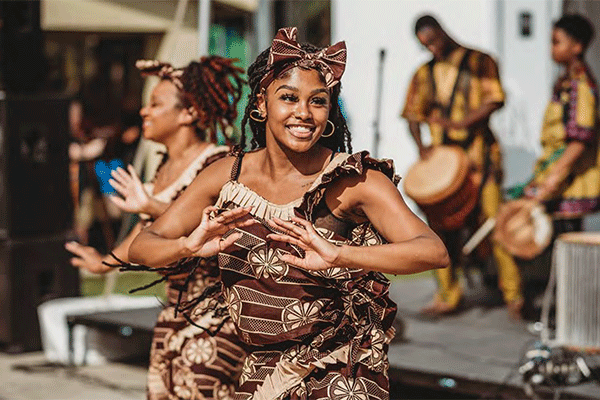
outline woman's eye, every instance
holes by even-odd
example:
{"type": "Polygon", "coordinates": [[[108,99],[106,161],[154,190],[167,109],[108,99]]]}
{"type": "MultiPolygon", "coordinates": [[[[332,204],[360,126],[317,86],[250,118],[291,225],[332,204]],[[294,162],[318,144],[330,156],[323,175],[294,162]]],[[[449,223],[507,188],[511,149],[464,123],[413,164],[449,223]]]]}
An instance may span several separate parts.
{"type": "Polygon", "coordinates": [[[323,97],[314,97],[312,101],[313,103],[320,106],[324,106],[328,104],[328,102],[327,98],[323,97]]]}
{"type": "Polygon", "coordinates": [[[285,101],[289,101],[294,102],[298,100],[296,95],[290,94],[282,94],[280,98],[285,101]]]}

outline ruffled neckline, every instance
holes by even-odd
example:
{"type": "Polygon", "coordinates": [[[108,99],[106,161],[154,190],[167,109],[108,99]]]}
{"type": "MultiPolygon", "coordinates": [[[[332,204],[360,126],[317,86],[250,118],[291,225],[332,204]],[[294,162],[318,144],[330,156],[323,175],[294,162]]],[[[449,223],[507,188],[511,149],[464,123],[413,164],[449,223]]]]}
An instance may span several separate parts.
{"type": "Polygon", "coordinates": [[[229,151],[229,146],[218,146],[214,144],[209,144],[189,165],[179,177],[175,181],[158,193],[154,194],[154,182],[149,182],[144,184],[147,191],[156,199],[163,202],[170,203],[179,192],[191,183],[201,169],[209,158],[219,153],[225,153],[229,151]]]}
{"type": "Polygon", "coordinates": [[[341,153],[336,154],[323,171],[313,182],[308,190],[299,198],[285,204],[279,204],[273,203],[239,181],[231,179],[224,184],[216,204],[220,207],[230,202],[241,207],[253,206],[251,214],[262,219],[269,219],[275,217],[283,219],[288,219],[295,214],[295,210],[300,210],[305,213],[307,218],[311,215],[314,208],[323,197],[326,187],[333,181],[343,176],[349,176],[353,174],[362,175],[367,167],[381,171],[397,185],[399,178],[394,173],[393,161],[387,159],[379,160],[370,157],[366,150],[355,154],[341,153]]]}

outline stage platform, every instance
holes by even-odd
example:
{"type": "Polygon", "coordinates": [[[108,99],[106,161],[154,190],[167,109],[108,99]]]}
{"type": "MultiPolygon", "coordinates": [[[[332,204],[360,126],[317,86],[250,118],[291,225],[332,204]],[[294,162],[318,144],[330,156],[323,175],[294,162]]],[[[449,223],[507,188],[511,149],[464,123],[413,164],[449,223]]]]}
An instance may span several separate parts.
{"type": "MultiPolygon", "coordinates": [[[[527,322],[512,320],[503,306],[499,292],[488,290],[476,279],[473,288],[467,289],[465,304],[457,314],[440,318],[425,318],[418,312],[430,300],[435,290],[434,277],[418,276],[392,281],[391,296],[398,305],[398,315],[403,322],[405,333],[391,344],[389,352],[392,399],[411,398],[458,398],[517,399],[534,398],[526,393],[517,370],[524,352],[540,337],[536,334],[530,333],[527,322]]],[[[600,383],[586,383],[577,386],[546,388],[534,387],[535,394],[541,398],[582,399],[600,399],[600,383]]]]}

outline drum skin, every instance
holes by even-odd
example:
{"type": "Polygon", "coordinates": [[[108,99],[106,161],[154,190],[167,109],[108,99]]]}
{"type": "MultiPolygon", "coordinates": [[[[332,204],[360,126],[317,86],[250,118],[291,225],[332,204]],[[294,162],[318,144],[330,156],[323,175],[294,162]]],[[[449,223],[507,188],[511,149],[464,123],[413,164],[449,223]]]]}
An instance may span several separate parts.
{"type": "Polygon", "coordinates": [[[519,199],[502,204],[496,217],[496,224],[494,229],[493,240],[504,248],[512,255],[526,260],[530,260],[541,254],[549,245],[551,241],[553,232],[552,221],[549,215],[545,213],[542,205],[537,201],[530,199],[519,199]]]}
{"type": "Polygon", "coordinates": [[[404,180],[404,188],[407,196],[416,202],[426,215],[433,229],[456,230],[462,227],[466,219],[476,206],[478,199],[478,191],[480,176],[472,171],[470,167],[470,162],[464,150],[457,146],[435,146],[428,157],[417,161],[408,171],[404,180]]]}

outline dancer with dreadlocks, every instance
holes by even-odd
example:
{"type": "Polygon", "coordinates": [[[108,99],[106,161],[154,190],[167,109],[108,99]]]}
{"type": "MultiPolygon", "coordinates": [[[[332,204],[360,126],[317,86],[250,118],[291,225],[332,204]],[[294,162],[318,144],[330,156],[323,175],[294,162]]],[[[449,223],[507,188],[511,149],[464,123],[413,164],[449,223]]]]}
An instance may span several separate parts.
{"type": "Polygon", "coordinates": [[[260,54],[249,70],[249,81],[252,92],[243,123],[250,122],[251,136],[242,135],[242,143],[249,141],[250,150],[218,161],[206,168],[170,209],[139,235],[130,248],[130,259],[148,265],[163,265],[188,256],[207,257],[218,253],[223,290],[230,315],[242,340],[250,346],[235,399],[345,399],[352,395],[371,400],[389,399],[387,348],[394,333],[392,325],[396,309],[388,294],[389,281],[380,273],[408,274],[448,265],[448,257],[442,242],[405,204],[395,185],[392,161],[371,159],[366,151],[350,155],[350,135],[339,107],[340,79],[345,68],[346,48],[343,42],[323,49],[296,42],[296,27],[280,29],[271,48],[260,54]]]}
{"type": "MultiPolygon", "coordinates": [[[[114,197],[114,202],[125,211],[141,213],[146,221],[159,217],[205,167],[229,152],[229,147],[215,145],[217,129],[226,133],[230,131],[237,114],[236,106],[241,96],[243,70],[233,65],[233,60],[212,56],[191,63],[183,69],[175,69],[168,64],[155,61],[138,61],[137,66],[144,75],[156,75],[162,78],[153,90],[149,103],[139,112],[143,118],[143,133],[146,138],[166,145],[167,151],[153,181],[143,185],[130,165],[127,171],[120,169],[113,173],[112,185],[124,198],[114,197]]],[[[245,353],[235,333],[232,322],[225,323],[214,338],[196,324],[208,327],[221,324],[221,320],[215,320],[213,316],[200,313],[175,314],[175,304],[179,301],[185,302],[188,296],[197,297],[204,289],[218,281],[219,271],[215,262],[205,260],[192,276],[167,276],[167,296],[169,305],[161,312],[154,330],[148,378],[148,399],[155,400],[179,399],[227,399],[234,391],[245,353]],[[186,317],[191,319],[194,324],[190,324],[186,317]]],[[[110,264],[116,262],[110,255],[101,257],[95,249],[72,242],[67,244],[67,248],[79,257],[73,259],[73,265],[98,273],[107,272],[112,268],[102,262],[110,264]]],[[[129,245],[146,222],[140,222],[122,243],[113,250],[114,257],[126,262],[129,245]]],[[[189,264],[199,260],[190,260],[189,264]]]]}

